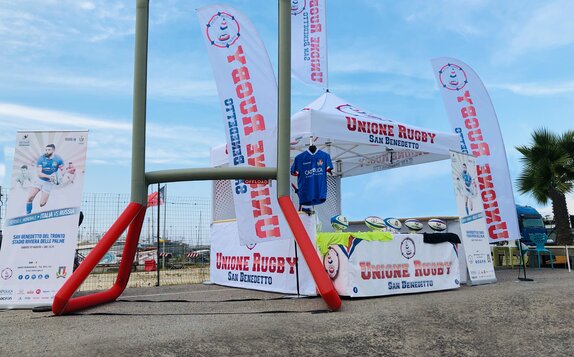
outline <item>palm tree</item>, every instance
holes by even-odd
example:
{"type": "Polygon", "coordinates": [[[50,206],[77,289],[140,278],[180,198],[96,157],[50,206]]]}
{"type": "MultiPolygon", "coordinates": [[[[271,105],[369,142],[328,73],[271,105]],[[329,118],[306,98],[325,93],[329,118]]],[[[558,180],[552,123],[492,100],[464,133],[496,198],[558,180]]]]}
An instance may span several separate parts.
{"type": "Polygon", "coordinates": [[[557,243],[562,245],[571,244],[569,216],[566,201],[566,194],[572,192],[574,185],[574,131],[568,131],[561,136],[554,134],[544,127],[533,132],[531,146],[522,145],[515,148],[523,155],[522,159],[523,169],[517,181],[519,193],[530,193],[540,204],[546,204],[551,200],[556,227],[557,243]]]}

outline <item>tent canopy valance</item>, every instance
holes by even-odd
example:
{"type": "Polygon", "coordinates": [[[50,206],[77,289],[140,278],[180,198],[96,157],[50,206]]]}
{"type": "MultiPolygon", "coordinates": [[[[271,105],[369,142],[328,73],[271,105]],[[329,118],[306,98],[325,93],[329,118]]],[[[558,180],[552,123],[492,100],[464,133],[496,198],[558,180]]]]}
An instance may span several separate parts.
{"type": "MultiPolygon", "coordinates": [[[[311,141],[320,149],[330,154],[335,168],[335,174],[345,177],[358,175],[392,168],[449,159],[449,150],[459,150],[459,139],[457,135],[413,126],[388,119],[361,109],[327,91],[326,93],[292,116],[291,143],[291,157],[307,149],[311,141]]],[[[212,149],[212,166],[222,166],[228,162],[224,145],[212,149]]]]}

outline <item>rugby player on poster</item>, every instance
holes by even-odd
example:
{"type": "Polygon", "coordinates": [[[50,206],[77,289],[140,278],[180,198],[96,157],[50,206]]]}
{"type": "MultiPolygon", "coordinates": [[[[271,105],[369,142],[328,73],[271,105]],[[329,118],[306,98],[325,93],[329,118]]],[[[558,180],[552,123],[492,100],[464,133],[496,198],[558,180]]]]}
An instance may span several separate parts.
{"type": "Polygon", "coordinates": [[[67,167],[65,169],[64,183],[66,184],[71,183],[73,184],[76,176],[76,168],[73,164],[72,162],[69,162],[67,167]]]}
{"type": "Polygon", "coordinates": [[[465,204],[466,214],[469,215],[473,210],[473,206],[472,199],[476,194],[476,183],[470,175],[467,170],[467,165],[463,163],[462,166],[462,173],[460,174],[460,178],[456,179],[460,181],[462,179],[464,186],[464,191],[463,189],[465,200],[465,204]]]}
{"type": "Polygon", "coordinates": [[[28,171],[28,166],[23,164],[20,168],[20,174],[16,177],[15,182],[16,184],[20,184],[21,188],[27,188],[31,186],[32,184],[32,179],[28,171]]]}
{"type": "Polygon", "coordinates": [[[58,171],[62,171],[64,163],[61,157],[55,154],[55,144],[48,144],[45,148],[45,153],[37,160],[36,164],[37,176],[34,183],[30,188],[28,198],[26,205],[26,213],[29,214],[32,212],[33,202],[37,194],[42,191],[40,202],[40,207],[45,206],[48,200],[51,191],[54,184],[59,184],[59,178],[58,171]]]}

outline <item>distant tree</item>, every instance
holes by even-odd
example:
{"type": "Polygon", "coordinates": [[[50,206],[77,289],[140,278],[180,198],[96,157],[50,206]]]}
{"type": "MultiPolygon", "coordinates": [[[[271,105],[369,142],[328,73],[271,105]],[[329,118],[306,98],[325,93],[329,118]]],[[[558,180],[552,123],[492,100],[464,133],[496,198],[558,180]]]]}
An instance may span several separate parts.
{"type": "Polygon", "coordinates": [[[546,127],[533,132],[531,146],[519,146],[515,148],[522,154],[521,161],[524,167],[517,181],[520,193],[530,193],[540,204],[547,204],[550,199],[552,204],[558,244],[571,244],[569,215],[565,195],[573,191],[574,185],[574,131],[568,131],[561,136],[550,132],[546,127]]]}

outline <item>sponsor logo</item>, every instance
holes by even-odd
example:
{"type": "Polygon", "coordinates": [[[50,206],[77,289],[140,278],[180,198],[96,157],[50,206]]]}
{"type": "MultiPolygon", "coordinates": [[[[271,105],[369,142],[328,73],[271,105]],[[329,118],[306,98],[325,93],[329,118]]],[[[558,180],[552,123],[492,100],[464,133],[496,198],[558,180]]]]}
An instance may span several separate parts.
{"type": "Polygon", "coordinates": [[[329,246],[328,251],[323,260],[323,263],[326,271],[330,278],[333,280],[337,277],[340,265],[339,256],[336,250],[329,246]]]}
{"type": "Polygon", "coordinates": [[[12,269],[8,268],[6,268],[1,271],[0,275],[2,279],[7,280],[11,278],[13,274],[13,273],[12,269]]]}
{"type": "Polygon", "coordinates": [[[13,294],[13,290],[7,289],[0,289],[0,295],[11,295],[13,294]]]}
{"type": "Polygon", "coordinates": [[[240,26],[234,16],[224,12],[218,12],[217,14],[213,15],[206,26],[207,37],[211,45],[220,48],[228,48],[234,44],[240,38],[240,26]]]}
{"type": "Polygon", "coordinates": [[[244,180],[244,183],[248,185],[267,185],[269,184],[269,180],[265,179],[248,179],[244,180]]]}
{"type": "Polygon", "coordinates": [[[29,134],[23,134],[18,143],[19,146],[30,146],[29,134]]]}
{"type": "Polygon", "coordinates": [[[304,171],[304,172],[307,178],[309,176],[321,175],[323,172],[323,168],[319,167],[318,168],[314,168],[307,170],[304,171]]]}
{"type": "Polygon", "coordinates": [[[78,140],[80,144],[83,144],[85,140],[85,137],[84,136],[80,136],[78,140]]]}
{"type": "Polygon", "coordinates": [[[59,266],[58,271],[56,273],[56,278],[66,278],[67,274],[67,270],[66,266],[59,266]]]}
{"type": "Polygon", "coordinates": [[[440,82],[443,88],[445,88],[449,90],[458,91],[465,87],[468,82],[466,73],[461,67],[455,64],[446,64],[440,69],[438,73],[440,82]]]}
{"type": "Polygon", "coordinates": [[[306,7],[306,0],[292,0],[291,3],[291,14],[293,15],[297,15],[304,11],[306,7]]]}
{"type": "Polygon", "coordinates": [[[252,244],[247,244],[246,247],[247,249],[252,250],[256,247],[257,244],[255,243],[250,243],[252,244]]]}
{"type": "Polygon", "coordinates": [[[416,247],[414,241],[410,238],[405,238],[401,243],[400,247],[401,253],[406,259],[410,259],[414,257],[416,253],[416,247]]]}
{"type": "Polygon", "coordinates": [[[40,293],[41,295],[42,290],[40,289],[36,289],[35,292],[35,294],[39,295],[40,293]]]}

